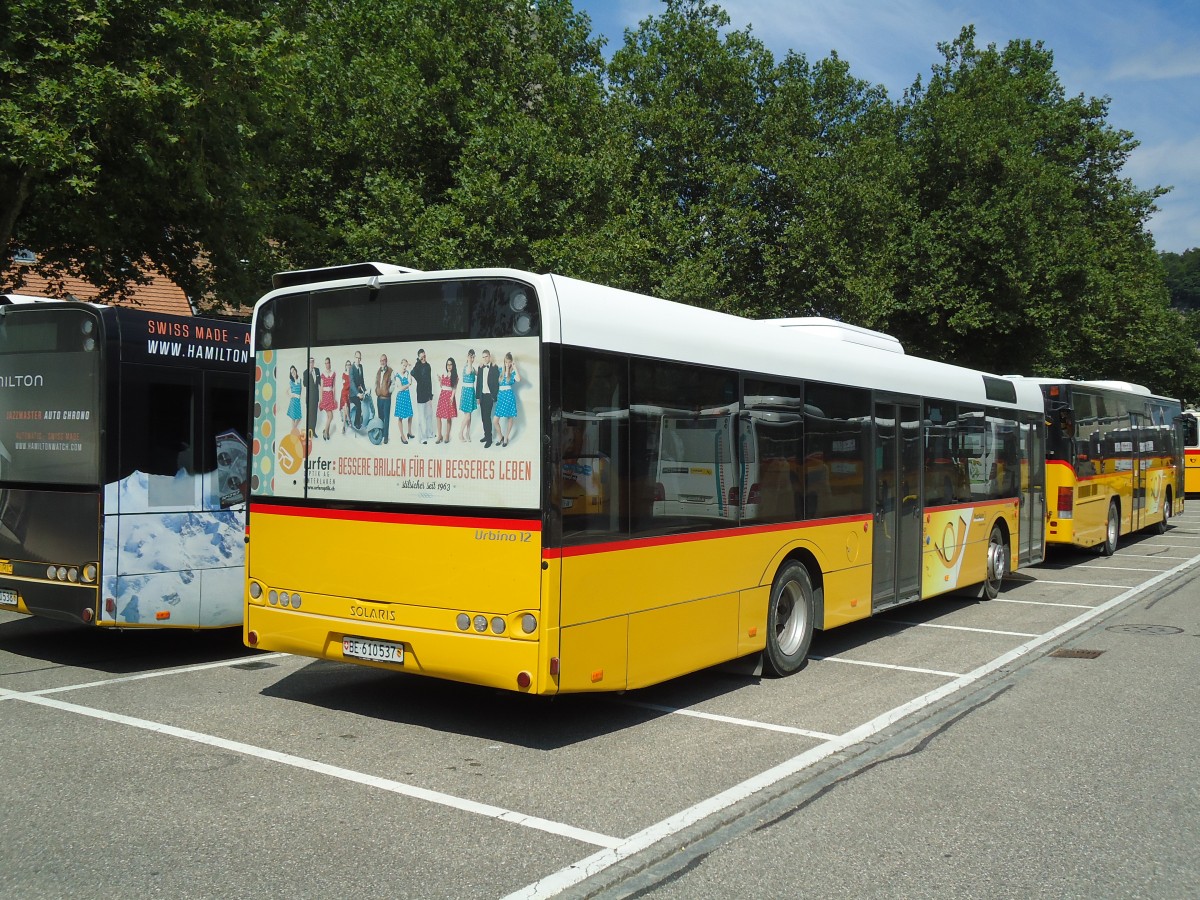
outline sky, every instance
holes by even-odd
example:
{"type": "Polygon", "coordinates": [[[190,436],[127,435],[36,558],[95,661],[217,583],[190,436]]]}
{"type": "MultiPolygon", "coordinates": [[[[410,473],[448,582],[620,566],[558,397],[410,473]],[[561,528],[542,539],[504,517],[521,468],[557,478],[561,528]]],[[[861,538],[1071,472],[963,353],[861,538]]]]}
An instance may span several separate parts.
{"type": "MultiPolygon", "coordinates": [[[[1040,41],[1053,53],[1055,70],[1068,96],[1110,97],[1108,125],[1131,132],[1140,143],[1129,159],[1122,174],[1140,188],[1171,187],[1148,224],[1158,250],[1178,253],[1200,246],[1200,2],[1192,0],[922,0],[716,0],[730,16],[732,29],[747,28],[779,58],[792,49],[814,62],[834,51],[849,64],[851,75],[884,86],[895,101],[919,74],[925,80],[939,57],[936,44],[955,40],[964,25],[974,24],[979,48],[994,42],[1000,48],[1015,38],[1040,41]]],[[[575,9],[589,14],[595,34],[607,37],[606,56],[623,44],[623,31],[664,8],[659,0],[574,0],[575,9]]]]}

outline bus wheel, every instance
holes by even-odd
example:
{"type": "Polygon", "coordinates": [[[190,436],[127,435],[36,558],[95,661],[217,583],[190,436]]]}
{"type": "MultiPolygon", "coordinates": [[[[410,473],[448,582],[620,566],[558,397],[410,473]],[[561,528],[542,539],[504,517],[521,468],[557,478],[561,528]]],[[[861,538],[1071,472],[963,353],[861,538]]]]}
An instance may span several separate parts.
{"type": "Polygon", "coordinates": [[[1166,496],[1163,508],[1163,514],[1162,519],[1153,527],[1156,534],[1164,534],[1168,529],[1169,521],[1172,514],[1172,502],[1169,492],[1166,496]]]}
{"type": "Polygon", "coordinates": [[[1117,504],[1114,502],[1109,505],[1105,539],[1101,546],[1101,552],[1103,556],[1110,557],[1115,553],[1118,543],[1120,522],[1117,504]]]}
{"type": "Polygon", "coordinates": [[[813,637],[815,610],[815,593],[808,570],[803,564],[793,560],[785,564],[778,573],[772,587],[767,615],[766,660],[770,669],[779,676],[789,675],[799,669],[805,660],[813,637]]]}
{"type": "Polygon", "coordinates": [[[1002,582],[1008,571],[1009,551],[1005,541],[1003,532],[999,525],[994,524],[989,539],[984,587],[984,596],[988,599],[994,599],[1000,594],[1002,582]]]}

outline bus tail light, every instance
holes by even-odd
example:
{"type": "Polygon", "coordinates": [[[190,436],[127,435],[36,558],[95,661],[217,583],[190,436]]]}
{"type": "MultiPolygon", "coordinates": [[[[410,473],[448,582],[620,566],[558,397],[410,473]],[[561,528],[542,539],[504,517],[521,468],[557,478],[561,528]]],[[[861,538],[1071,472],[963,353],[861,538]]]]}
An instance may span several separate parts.
{"type": "Polygon", "coordinates": [[[1073,518],[1073,501],[1074,493],[1072,488],[1068,487],[1060,487],[1058,490],[1058,517],[1061,519],[1069,519],[1073,518]]]}
{"type": "Polygon", "coordinates": [[[531,674],[526,671],[521,671],[517,676],[517,684],[520,689],[528,689],[532,683],[531,674]]]}
{"type": "Polygon", "coordinates": [[[656,482],[654,486],[654,491],[653,498],[655,502],[665,501],[665,488],[662,483],[656,482]]]}
{"type": "Polygon", "coordinates": [[[738,487],[729,487],[727,503],[731,507],[735,507],[740,505],[740,499],[738,487]]]}
{"type": "Polygon", "coordinates": [[[259,637],[256,631],[252,630],[247,632],[246,639],[246,644],[249,646],[256,646],[259,640],[259,637]]]}
{"type": "Polygon", "coordinates": [[[110,615],[115,615],[116,611],[116,603],[115,598],[107,597],[105,600],[105,611],[110,615]]]}
{"type": "Polygon", "coordinates": [[[81,618],[84,623],[91,623],[95,612],[90,607],[84,608],[81,612],[81,618]]]}
{"type": "Polygon", "coordinates": [[[753,483],[748,491],[747,500],[747,505],[757,505],[760,501],[760,485],[757,483],[753,483]]]}

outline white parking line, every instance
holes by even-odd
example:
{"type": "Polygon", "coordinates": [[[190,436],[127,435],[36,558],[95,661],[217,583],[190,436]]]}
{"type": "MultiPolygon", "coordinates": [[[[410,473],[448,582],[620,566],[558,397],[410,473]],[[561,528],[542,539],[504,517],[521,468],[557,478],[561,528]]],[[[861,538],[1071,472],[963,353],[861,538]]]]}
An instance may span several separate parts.
{"type": "Polygon", "coordinates": [[[962,673],[949,672],[868,661],[850,659],[838,656],[823,656],[809,655],[809,660],[834,662],[867,667],[878,668],[932,675],[951,678],[962,678],[962,673]]]}
{"type": "Polygon", "coordinates": [[[621,705],[643,708],[678,715],[703,719],[728,724],[808,737],[823,740],[833,740],[836,735],[789,726],[785,726],[753,720],[749,720],[715,714],[648,703],[625,700],[619,700],[621,705]]]}
{"type": "Polygon", "coordinates": [[[171,668],[101,680],[28,692],[30,695],[37,696],[80,690],[178,674],[182,674],[232,666],[243,663],[282,658],[290,655],[285,653],[272,653],[230,659],[216,662],[171,668]]]}
{"type": "Polygon", "coordinates": [[[551,897],[681,831],[801,771],[819,761],[869,738],[897,722],[967,687],[1014,661],[1131,599],[1200,561],[1198,556],[1125,591],[1112,599],[1025,643],[962,676],[876,717],[832,741],[824,743],[653,825],[634,835],[616,847],[603,850],[549,875],[509,895],[505,900],[538,900],[551,897]]]}
{"type": "Polygon", "coordinates": [[[980,633],[1007,636],[1032,637],[1038,637],[1040,633],[1032,633],[987,629],[974,627],[950,625],[909,621],[888,618],[883,621],[901,625],[980,633]]]}
{"type": "Polygon", "coordinates": [[[624,843],[621,839],[564,824],[431,790],[272,750],[147,720],[101,710],[35,694],[28,694],[0,688],[0,699],[11,699],[140,729],[201,744],[363,785],[466,812],[530,828],[604,848],[615,848],[624,843]]]}
{"type": "Polygon", "coordinates": [[[998,597],[988,602],[991,603],[1004,603],[1034,605],[1065,608],[1090,609],[1094,607],[1084,604],[1073,604],[1011,599],[998,597]]]}
{"type": "Polygon", "coordinates": [[[1072,569],[1094,569],[1139,572],[1148,572],[1155,573],[1164,571],[1160,569],[1138,568],[1116,566],[1112,566],[1097,564],[1079,564],[1069,567],[1072,569]]]}
{"type": "Polygon", "coordinates": [[[1060,586],[1077,586],[1103,588],[1118,589],[1125,590],[1131,587],[1127,585],[1106,584],[1100,583],[1078,582],[1051,580],[1039,577],[1028,583],[1033,584],[1062,585],[1060,586]]]}

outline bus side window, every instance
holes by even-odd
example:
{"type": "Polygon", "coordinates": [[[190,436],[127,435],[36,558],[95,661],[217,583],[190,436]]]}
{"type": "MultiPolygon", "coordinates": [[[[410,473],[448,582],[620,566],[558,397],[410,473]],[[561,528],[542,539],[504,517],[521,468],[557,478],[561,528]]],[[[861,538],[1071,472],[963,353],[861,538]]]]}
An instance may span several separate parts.
{"type": "Polygon", "coordinates": [[[744,412],[740,418],[738,440],[742,500],[741,521],[790,521],[804,518],[804,494],[803,395],[801,382],[769,382],[747,379],[743,387],[744,412]]]}
{"type": "Polygon", "coordinates": [[[631,529],[633,534],[675,531],[684,528],[718,527],[739,521],[741,492],[737,470],[734,429],[739,409],[737,374],[716,367],[634,359],[630,365],[630,442],[636,453],[631,457],[630,482],[631,529]]]}
{"type": "Polygon", "coordinates": [[[198,469],[203,451],[197,449],[195,435],[196,392],[192,373],[151,366],[127,365],[122,372],[120,420],[121,448],[120,477],[126,477],[136,470],[150,475],[175,476],[181,473],[194,474],[198,469]]]}
{"type": "Polygon", "coordinates": [[[805,471],[805,517],[809,519],[840,515],[861,514],[874,508],[874,484],[867,484],[868,454],[871,442],[872,405],[870,391],[810,382],[806,386],[804,411],[805,471]]]}
{"type": "Polygon", "coordinates": [[[563,542],[580,543],[591,537],[601,539],[624,536],[628,533],[629,449],[628,364],[626,357],[568,348],[565,355],[569,362],[563,382],[561,433],[561,458],[556,475],[558,482],[556,493],[561,511],[563,542]]]}

